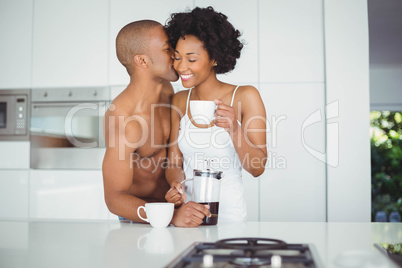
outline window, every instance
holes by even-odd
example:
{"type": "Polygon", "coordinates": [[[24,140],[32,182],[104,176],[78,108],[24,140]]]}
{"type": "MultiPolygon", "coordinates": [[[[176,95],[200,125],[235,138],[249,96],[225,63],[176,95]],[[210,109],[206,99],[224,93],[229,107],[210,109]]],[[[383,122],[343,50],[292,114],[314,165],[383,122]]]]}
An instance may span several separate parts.
{"type": "Polygon", "coordinates": [[[372,201],[372,221],[401,221],[402,209],[402,113],[389,111],[371,111],[370,118],[371,125],[370,129],[371,149],[372,201]]]}

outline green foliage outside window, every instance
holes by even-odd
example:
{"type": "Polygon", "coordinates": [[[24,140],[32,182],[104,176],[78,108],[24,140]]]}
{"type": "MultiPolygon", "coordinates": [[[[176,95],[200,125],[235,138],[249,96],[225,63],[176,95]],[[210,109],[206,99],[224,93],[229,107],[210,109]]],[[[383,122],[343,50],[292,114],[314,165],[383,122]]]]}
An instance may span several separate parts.
{"type": "Polygon", "coordinates": [[[388,217],[392,211],[398,211],[402,217],[402,113],[385,111],[372,111],[370,115],[371,126],[370,130],[371,142],[371,167],[372,183],[371,187],[372,193],[372,222],[375,218],[375,214],[379,211],[385,211],[388,217]]]}

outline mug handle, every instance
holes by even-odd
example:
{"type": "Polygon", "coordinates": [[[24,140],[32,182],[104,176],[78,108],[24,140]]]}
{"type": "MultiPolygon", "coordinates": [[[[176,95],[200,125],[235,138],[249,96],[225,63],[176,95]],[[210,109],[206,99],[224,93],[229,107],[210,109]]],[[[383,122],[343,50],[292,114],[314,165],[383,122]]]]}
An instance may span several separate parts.
{"type": "MultiPolygon", "coordinates": [[[[181,183],[183,185],[185,183],[189,181],[194,181],[194,178],[191,178],[191,179],[186,179],[186,180],[184,180],[181,183]]],[[[185,190],[183,189],[185,194],[185,190]]],[[[187,201],[186,199],[185,201],[187,201]]],[[[187,199],[187,198],[186,198],[187,199]]]]}
{"type": "Polygon", "coordinates": [[[141,213],[139,213],[141,208],[144,209],[145,213],[146,212],[146,208],[143,206],[139,206],[137,210],[137,214],[139,217],[141,219],[149,223],[149,220],[147,218],[143,218],[140,214],[141,213]]]}
{"type": "Polygon", "coordinates": [[[143,235],[137,240],[137,248],[141,250],[145,248],[144,244],[143,246],[141,246],[141,242],[144,238],[148,237],[149,234],[148,233],[143,235]]]}

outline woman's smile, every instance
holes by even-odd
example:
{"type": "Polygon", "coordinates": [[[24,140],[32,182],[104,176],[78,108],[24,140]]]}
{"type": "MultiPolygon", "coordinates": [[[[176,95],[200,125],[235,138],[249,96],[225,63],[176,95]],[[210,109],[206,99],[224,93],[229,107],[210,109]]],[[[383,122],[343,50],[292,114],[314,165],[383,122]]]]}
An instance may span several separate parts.
{"type": "Polygon", "coordinates": [[[195,75],[193,74],[181,74],[180,76],[182,81],[186,81],[193,77],[195,75]]]}

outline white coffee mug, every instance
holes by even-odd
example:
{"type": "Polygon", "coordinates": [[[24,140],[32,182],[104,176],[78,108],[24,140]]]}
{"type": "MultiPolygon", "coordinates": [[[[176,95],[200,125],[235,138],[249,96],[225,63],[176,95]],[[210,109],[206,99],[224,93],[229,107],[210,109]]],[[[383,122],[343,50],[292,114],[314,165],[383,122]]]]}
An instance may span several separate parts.
{"type": "Polygon", "coordinates": [[[217,106],[214,101],[193,100],[191,101],[190,102],[190,107],[191,115],[193,119],[196,124],[210,124],[213,119],[214,119],[217,106]]]}
{"type": "Polygon", "coordinates": [[[145,221],[150,223],[153,227],[158,228],[162,228],[167,227],[170,223],[173,215],[174,209],[174,204],[172,203],[146,203],[145,206],[139,206],[137,210],[137,214],[139,218],[145,221]],[[143,218],[140,214],[140,209],[144,209],[145,213],[146,211],[147,218],[143,218]]]}

